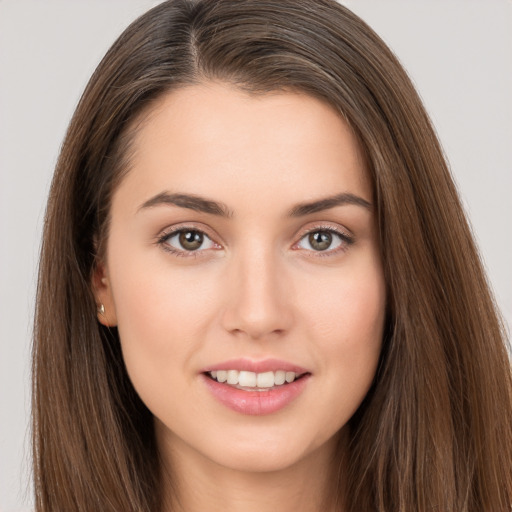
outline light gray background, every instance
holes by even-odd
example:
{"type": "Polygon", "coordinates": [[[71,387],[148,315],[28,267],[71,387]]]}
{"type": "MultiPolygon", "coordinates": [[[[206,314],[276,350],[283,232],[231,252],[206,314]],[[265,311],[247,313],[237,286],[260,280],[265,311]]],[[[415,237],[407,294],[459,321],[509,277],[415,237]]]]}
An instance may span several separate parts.
{"type": "MultiPolygon", "coordinates": [[[[132,19],[159,2],[146,0],[0,0],[0,512],[31,511],[29,419],[30,340],[37,260],[46,195],[60,145],[68,122],[88,78],[108,47],[132,19]]],[[[512,2],[508,0],[348,0],[343,2],[368,22],[395,51],[413,78],[435,123],[467,209],[498,301],[508,325],[512,325],[512,100],[512,2]]]]}

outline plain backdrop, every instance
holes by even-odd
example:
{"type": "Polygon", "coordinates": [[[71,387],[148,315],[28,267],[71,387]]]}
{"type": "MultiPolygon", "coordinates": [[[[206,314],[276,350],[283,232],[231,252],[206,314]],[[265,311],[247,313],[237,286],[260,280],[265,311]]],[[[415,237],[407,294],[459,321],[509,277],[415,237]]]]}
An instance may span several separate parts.
{"type": "MultiPolygon", "coordinates": [[[[159,2],[146,0],[0,0],[0,512],[29,511],[33,506],[30,478],[30,344],[38,253],[46,196],[61,142],[71,115],[88,78],[107,49],[130,21],[159,2]]],[[[475,233],[498,303],[509,326],[512,322],[512,2],[508,0],[350,0],[342,2],[366,20],[393,49],[409,72],[427,106],[444,147],[475,233]]]]}

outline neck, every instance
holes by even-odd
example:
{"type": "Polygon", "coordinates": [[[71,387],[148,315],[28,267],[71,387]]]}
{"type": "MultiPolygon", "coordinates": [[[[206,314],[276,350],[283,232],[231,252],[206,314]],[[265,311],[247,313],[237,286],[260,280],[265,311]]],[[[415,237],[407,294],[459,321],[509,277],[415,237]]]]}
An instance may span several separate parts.
{"type": "Polygon", "coordinates": [[[279,512],[311,512],[340,510],[337,498],[338,491],[333,483],[338,481],[339,465],[333,459],[332,455],[339,440],[335,439],[288,467],[272,471],[242,471],[222,466],[202,455],[186,444],[174,439],[171,446],[163,447],[164,462],[163,475],[165,512],[224,512],[228,510],[234,512],[259,512],[263,510],[279,510],[279,512]]]}

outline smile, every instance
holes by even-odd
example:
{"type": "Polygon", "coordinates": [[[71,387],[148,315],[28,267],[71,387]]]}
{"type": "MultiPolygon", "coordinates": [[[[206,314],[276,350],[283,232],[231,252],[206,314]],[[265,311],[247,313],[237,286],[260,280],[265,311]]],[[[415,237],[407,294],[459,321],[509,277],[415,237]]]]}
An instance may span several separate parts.
{"type": "Polygon", "coordinates": [[[300,376],[294,372],[282,370],[257,373],[249,371],[227,370],[210,371],[208,373],[213,379],[220,383],[225,383],[238,389],[250,391],[262,391],[294,382],[300,376]]]}
{"type": "Polygon", "coordinates": [[[263,415],[275,413],[287,407],[303,393],[312,375],[305,369],[282,361],[270,360],[255,362],[245,359],[240,359],[226,362],[216,366],[204,369],[201,375],[202,379],[211,395],[222,404],[235,412],[250,415],[263,415]]]}

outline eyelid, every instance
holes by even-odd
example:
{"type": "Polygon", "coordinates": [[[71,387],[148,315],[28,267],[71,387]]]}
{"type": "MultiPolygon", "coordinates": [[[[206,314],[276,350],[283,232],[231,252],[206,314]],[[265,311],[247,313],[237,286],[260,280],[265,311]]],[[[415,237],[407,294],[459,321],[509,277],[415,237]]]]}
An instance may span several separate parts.
{"type": "Polygon", "coordinates": [[[355,237],[346,229],[339,226],[324,222],[318,224],[310,225],[301,229],[297,235],[297,241],[293,244],[292,249],[297,250],[302,250],[312,254],[315,257],[325,257],[334,255],[340,252],[346,251],[355,241],[355,237]],[[337,235],[341,240],[340,246],[334,249],[330,249],[323,251],[317,251],[299,248],[298,245],[304,238],[312,233],[319,232],[322,231],[326,231],[337,235]]]}
{"type": "Polygon", "coordinates": [[[155,243],[160,246],[166,251],[178,256],[189,257],[198,257],[203,256],[203,253],[213,250],[217,250],[222,248],[222,243],[217,242],[218,236],[211,234],[211,230],[207,227],[201,224],[199,225],[195,222],[184,222],[167,227],[158,234],[155,239],[155,243]],[[184,231],[195,231],[201,233],[210,240],[217,247],[205,249],[201,249],[193,251],[180,250],[166,243],[167,240],[172,236],[184,231]]]}
{"type": "MultiPolygon", "coordinates": [[[[156,236],[155,243],[161,246],[165,250],[179,256],[190,257],[199,257],[212,250],[218,250],[223,248],[224,243],[216,242],[220,237],[215,234],[211,234],[211,229],[201,223],[191,222],[183,222],[168,227],[163,230],[156,236]],[[201,249],[194,251],[179,250],[165,243],[173,235],[187,230],[200,232],[212,241],[216,248],[201,249]]],[[[327,222],[320,222],[322,223],[311,224],[301,229],[295,237],[297,241],[292,246],[292,250],[300,250],[310,253],[314,257],[332,256],[340,252],[346,251],[355,241],[354,235],[348,230],[338,225],[327,222]],[[305,237],[312,233],[320,231],[326,231],[332,233],[341,239],[341,243],[339,247],[322,251],[317,251],[299,248],[298,245],[305,237]]]]}

